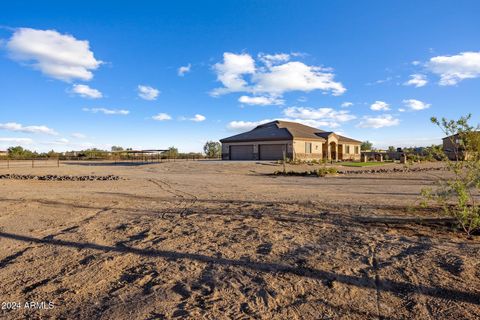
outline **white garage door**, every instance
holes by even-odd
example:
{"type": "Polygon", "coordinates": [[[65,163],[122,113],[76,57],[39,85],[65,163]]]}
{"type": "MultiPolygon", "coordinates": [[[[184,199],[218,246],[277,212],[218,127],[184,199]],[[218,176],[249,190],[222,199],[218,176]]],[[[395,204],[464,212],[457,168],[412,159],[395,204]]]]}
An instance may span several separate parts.
{"type": "Polygon", "coordinates": [[[230,160],[254,160],[253,155],[253,145],[234,145],[230,146],[230,160]]]}
{"type": "Polygon", "coordinates": [[[259,159],[262,160],[282,160],[284,156],[285,145],[279,144],[262,144],[264,145],[259,145],[259,159]]]}

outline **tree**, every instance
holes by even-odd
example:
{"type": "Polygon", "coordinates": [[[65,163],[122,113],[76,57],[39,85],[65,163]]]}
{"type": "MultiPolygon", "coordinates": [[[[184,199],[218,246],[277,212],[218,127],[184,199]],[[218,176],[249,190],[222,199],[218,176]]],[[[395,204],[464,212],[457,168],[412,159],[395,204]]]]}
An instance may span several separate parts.
{"type": "Polygon", "coordinates": [[[24,159],[36,157],[38,154],[35,152],[33,152],[20,146],[14,146],[16,147],[12,147],[8,148],[8,157],[12,159],[24,159]]]}
{"type": "Polygon", "coordinates": [[[373,146],[373,144],[367,140],[368,141],[363,141],[361,144],[361,149],[362,151],[371,150],[373,146]]]}
{"type": "Polygon", "coordinates": [[[170,146],[166,152],[165,152],[168,157],[171,158],[177,158],[179,153],[177,148],[173,146],[171,146],[171,148],[170,146]]]}
{"type": "Polygon", "coordinates": [[[204,146],[203,148],[205,155],[209,158],[219,158],[221,155],[221,145],[219,142],[213,141],[207,141],[204,146]]]}
{"type": "Polygon", "coordinates": [[[468,124],[471,114],[463,116],[458,120],[448,120],[444,118],[440,120],[434,117],[431,118],[431,122],[439,127],[446,135],[452,139],[459,139],[460,143],[454,143],[456,160],[452,161],[443,154],[449,174],[442,175],[435,182],[436,189],[428,188],[422,190],[422,194],[425,200],[424,205],[429,201],[434,201],[441,206],[445,214],[455,219],[458,225],[469,235],[473,232],[480,230],[480,206],[477,201],[476,196],[480,190],[480,133],[478,132],[479,126],[475,127],[468,124]]]}
{"type": "Polygon", "coordinates": [[[395,152],[396,150],[397,149],[393,146],[389,146],[388,149],[389,152],[395,152]]]}
{"type": "Polygon", "coordinates": [[[120,146],[112,146],[111,149],[112,153],[113,152],[123,151],[124,149],[120,146]]]}

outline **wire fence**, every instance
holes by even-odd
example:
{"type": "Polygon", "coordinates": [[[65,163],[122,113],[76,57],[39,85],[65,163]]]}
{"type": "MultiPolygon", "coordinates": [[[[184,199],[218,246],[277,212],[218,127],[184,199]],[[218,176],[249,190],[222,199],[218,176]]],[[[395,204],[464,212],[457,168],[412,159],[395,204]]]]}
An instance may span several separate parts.
{"type": "Polygon", "coordinates": [[[28,167],[32,168],[45,167],[59,167],[60,165],[60,160],[58,159],[28,159],[16,160],[10,159],[6,159],[4,160],[0,160],[0,168],[7,168],[28,167]]]}

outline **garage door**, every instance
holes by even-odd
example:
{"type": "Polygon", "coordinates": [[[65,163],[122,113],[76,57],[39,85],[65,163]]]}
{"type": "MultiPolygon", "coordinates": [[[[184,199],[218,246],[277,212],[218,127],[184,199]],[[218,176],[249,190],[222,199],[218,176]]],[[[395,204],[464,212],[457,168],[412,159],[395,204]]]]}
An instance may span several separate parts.
{"type": "Polygon", "coordinates": [[[260,160],[282,160],[284,156],[283,153],[285,149],[285,145],[277,144],[267,144],[263,145],[259,145],[259,148],[260,160]]]}
{"type": "Polygon", "coordinates": [[[230,146],[230,160],[254,160],[253,155],[253,145],[232,145],[234,146],[230,146]]]}

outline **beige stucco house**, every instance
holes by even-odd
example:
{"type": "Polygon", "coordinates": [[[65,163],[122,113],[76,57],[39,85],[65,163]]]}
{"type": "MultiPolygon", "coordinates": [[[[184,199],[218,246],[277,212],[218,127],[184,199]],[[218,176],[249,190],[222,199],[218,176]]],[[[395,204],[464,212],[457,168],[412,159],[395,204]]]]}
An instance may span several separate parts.
{"type": "Polygon", "coordinates": [[[361,141],[356,140],[339,135],[333,132],[328,132],[298,123],[278,120],[260,125],[250,131],[219,140],[222,144],[222,159],[227,160],[281,160],[285,157],[290,159],[319,160],[331,160],[335,161],[346,160],[360,160],[360,149],[361,141]]]}
{"type": "Polygon", "coordinates": [[[444,152],[450,160],[465,160],[471,156],[471,153],[470,155],[466,153],[463,138],[469,139],[467,138],[470,137],[470,141],[474,140],[478,141],[480,133],[480,131],[476,131],[469,133],[472,136],[465,136],[458,133],[454,135],[448,136],[442,139],[443,145],[443,150],[444,152]]]}

